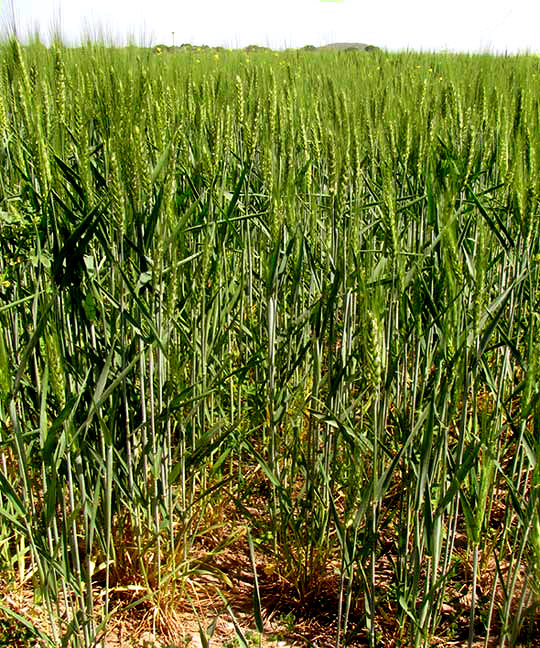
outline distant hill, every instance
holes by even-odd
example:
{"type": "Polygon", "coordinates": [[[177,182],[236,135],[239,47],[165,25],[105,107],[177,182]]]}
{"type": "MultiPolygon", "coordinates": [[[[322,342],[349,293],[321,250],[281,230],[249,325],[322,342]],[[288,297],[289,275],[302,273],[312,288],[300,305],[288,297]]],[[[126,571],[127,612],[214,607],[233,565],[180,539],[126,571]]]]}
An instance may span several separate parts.
{"type": "MultiPolygon", "coordinates": [[[[285,51],[324,51],[328,50],[343,51],[351,51],[374,52],[381,51],[380,48],[373,45],[353,42],[341,42],[339,43],[332,43],[318,47],[311,45],[307,45],[301,48],[290,48],[285,51]]],[[[177,46],[168,46],[164,44],[158,44],[152,48],[153,52],[157,54],[188,52],[197,52],[206,50],[216,52],[223,51],[224,47],[210,47],[206,45],[197,46],[187,43],[177,46]]],[[[263,52],[268,52],[272,51],[270,48],[253,44],[239,50],[249,53],[263,52]]]]}
{"type": "Polygon", "coordinates": [[[351,42],[347,43],[333,43],[322,46],[316,49],[322,50],[329,49],[343,51],[353,50],[368,51],[366,52],[375,51],[379,51],[380,48],[369,44],[351,42]]]}

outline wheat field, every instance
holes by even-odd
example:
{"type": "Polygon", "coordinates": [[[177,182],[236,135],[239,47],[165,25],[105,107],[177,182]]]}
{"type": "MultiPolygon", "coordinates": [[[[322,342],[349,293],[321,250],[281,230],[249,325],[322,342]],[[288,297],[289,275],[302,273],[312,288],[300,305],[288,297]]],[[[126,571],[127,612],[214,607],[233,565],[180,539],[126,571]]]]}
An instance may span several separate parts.
{"type": "MultiPolygon", "coordinates": [[[[282,614],[292,628],[307,616],[329,618],[325,642],[303,644],[345,646],[518,645],[537,636],[540,568],[539,469],[539,336],[540,58],[365,52],[249,52],[191,48],[173,53],[88,43],[80,49],[11,40],[0,46],[0,583],[0,628],[16,628],[38,646],[104,647],[108,629],[125,606],[146,606],[163,624],[206,583],[228,619],[235,619],[233,556],[245,555],[249,571],[254,640],[236,624],[238,646],[261,643],[269,614],[282,614]],[[8,604],[18,592],[31,592],[33,615],[8,604]]],[[[212,639],[202,628],[203,646],[212,639]]]]}

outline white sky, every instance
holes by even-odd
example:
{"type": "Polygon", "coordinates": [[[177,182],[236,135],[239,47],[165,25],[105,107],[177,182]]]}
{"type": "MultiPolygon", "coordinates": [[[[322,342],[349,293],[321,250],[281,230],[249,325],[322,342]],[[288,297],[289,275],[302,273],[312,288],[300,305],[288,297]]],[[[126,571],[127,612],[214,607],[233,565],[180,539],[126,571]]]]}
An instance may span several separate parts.
{"type": "Polygon", "coordinates": [[[316,0],[92,0],[0,0],[0,18],[4,26],[12,25],[15,13],[18,35],[22,38],[37,27],[43,40],[47,41],[53,27],[61,24],[64,41],[75,43],[85,34],[94,37],[101,30],[121,45],[130,38],[139,44],[152,45],[157,43],[172,44],[173,32],[175,44],[189,43],[241,47],[251,44],[267,45],[277,49],[285,47],[298,47],[308,44],[318,45],[338,41],[362,42],[393,50],[405,49],[508,52],[527,51],[540,53],[540,0],[405,0],[343,0],[339,2],[316,0]]]}

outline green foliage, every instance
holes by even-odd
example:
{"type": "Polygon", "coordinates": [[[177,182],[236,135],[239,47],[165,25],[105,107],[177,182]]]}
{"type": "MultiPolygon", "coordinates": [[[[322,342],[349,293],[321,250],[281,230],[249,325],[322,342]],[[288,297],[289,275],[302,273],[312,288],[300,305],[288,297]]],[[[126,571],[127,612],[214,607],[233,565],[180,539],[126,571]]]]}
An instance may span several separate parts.
{"type": "Polygon", "coordinates": [[[22,626],[16,621],[12,619],[0,619],[0,648],[35,648],[36,644],[36,636],[29,629],[24,626],[22,626]]]}
{"type": "Polygon", "coordinates": [[[157,608],[185,596],[187,583],[202,574],[227,578],[195,550],[220,531],[222,548],[248,526],[251,564],[257,577],[254,604],[259,632],[263,625],[263,576],[288,583],[303,608],[333,607],[341,644],[361,633],[375,646],[390,608],[402,645],[428,645],[432,637],[451,634],[446,602],[459,586],[472,590],[465,616],[472,644],[478,623],[514,646],[534,584],[522,576],[539,572],[538,471],[539,176],[539,61],[534,57],[455,56],[411,53],[358,56],[333,52],[232,52],[182,45],[182,56],[162,56],[169,48],[113,50],[96,44],[86,49],[26,47],[11,41],[0,48],[0,472],[1,568],[14,581],[33,578],[36,597],[47,611],[51,645],[92,646],[110,620],[114,587],[135,584],[157,608]],[[257,555],[265,557],[266,572],[257,567],[257,555]],[[459,575],[464,559],[471,571],[459,575]]]}

